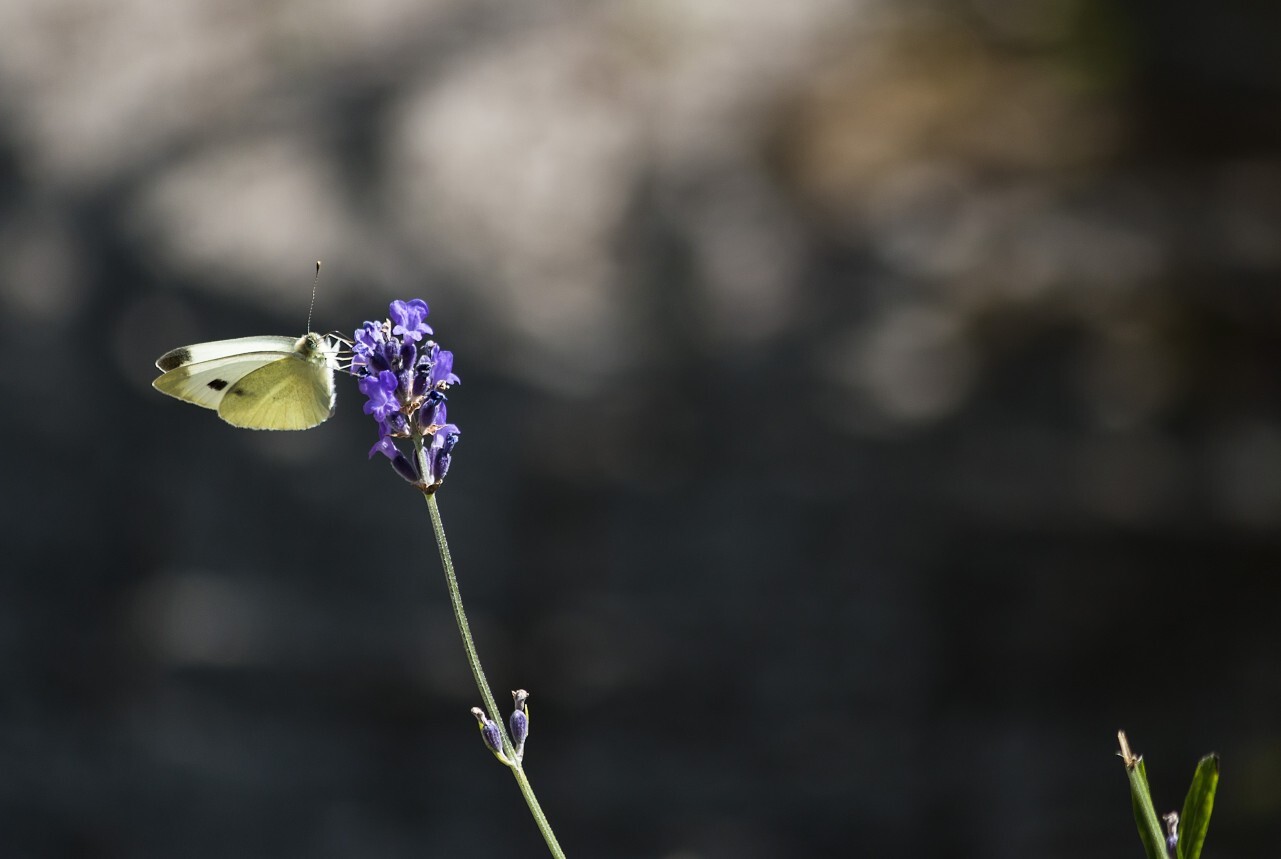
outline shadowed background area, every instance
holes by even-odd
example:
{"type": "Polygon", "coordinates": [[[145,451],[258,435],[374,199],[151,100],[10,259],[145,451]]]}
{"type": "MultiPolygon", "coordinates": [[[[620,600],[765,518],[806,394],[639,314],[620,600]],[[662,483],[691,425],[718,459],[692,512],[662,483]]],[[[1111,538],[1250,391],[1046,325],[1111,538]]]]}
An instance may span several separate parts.
{"type": "Polygon", "coordinates": [[[1220,751],[1224,777],[1207,847],[1220,859],[1272,853],[1281,812],[1281,380],[1281,5],[1243,0],[1218,5],[1087,0],[741,0],[272,2],[15,0],[0,5],[0,323],[9,356],[0,620],[0,854],[15,857],[537,857],[544,848],[509,776],[483,749],[467,709],[478,702],[455,632],[424,503],[367,449],[377,439],[352,380],[340,377],[338,415],[309,433],[244,432],[150,390],[155,356],[185,343],[257,334],[302,334],[314,259],[325,260],[313,328],[351,330],[398,298],[422,297],[463,381],[449,400],[463,436],[440,500],[482,655],[497,692],[532,690],[528,772],[569,856],[699,859],[811,856],[1135,857],[1141,854],[1114,737],[1122,726],[1147,760],[1159,810],[1178,807],[1198,756],[1220,751]]]}

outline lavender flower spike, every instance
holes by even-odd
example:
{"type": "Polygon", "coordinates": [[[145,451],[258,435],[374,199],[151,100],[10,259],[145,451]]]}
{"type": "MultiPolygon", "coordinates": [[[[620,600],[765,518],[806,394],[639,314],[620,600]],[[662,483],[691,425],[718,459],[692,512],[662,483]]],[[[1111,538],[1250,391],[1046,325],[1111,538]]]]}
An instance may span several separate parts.
{"type": "Polygon", "coordinates": [[[429,311],[427,303],[419,298],[408,301],[394,300],[389,307],[389,318],[381,322],[366,321],[353,335],[351,374],[359,378],[358,387],[365,396],[364,412],[372,416],[378,425],[379,438],[369,454],[382,453],[401,477],[429,494],[441,485],[452,461],[452,452],[460,437],[459,427],[446,421],[446,394],[451,386],[461,381],[453,371],[453,354],[426,337],[434,333],[425,321],[429,311]],[[421,467],[398,447],[397,440],[420,440],[424,450],[421,467]]]}

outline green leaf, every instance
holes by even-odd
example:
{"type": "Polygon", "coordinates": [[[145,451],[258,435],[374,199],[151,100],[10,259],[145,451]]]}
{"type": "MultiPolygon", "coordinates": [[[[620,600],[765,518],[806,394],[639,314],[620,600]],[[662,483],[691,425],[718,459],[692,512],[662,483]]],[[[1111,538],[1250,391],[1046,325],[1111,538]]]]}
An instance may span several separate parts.
{"type": "Polygon", "coordinates": [[[1155,812],[1150,795],[1145,766],[1142,757],[1137,757],[1132,764],[1127,764],[1127,774],[1129,778],[1134,816],[1148,859],[1167,859],[1165,834],[1155,812]]]}
{"type": "Polygon", "coordinates": [[[1180,859],[1199,859],[1208,828],[1219,776],[1219,756],[1211,753],[1200,760],[1197,767],[1183,807],[1178,829],[1179,833],[1178,843],[1180,859]]]}

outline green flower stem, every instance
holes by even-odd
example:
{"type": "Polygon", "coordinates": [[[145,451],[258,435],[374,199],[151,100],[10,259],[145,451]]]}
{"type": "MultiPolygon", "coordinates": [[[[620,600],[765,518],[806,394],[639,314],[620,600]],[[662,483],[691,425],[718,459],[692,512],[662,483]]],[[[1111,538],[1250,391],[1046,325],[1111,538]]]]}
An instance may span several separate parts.
{"type": "MultiPolygon", "coordinates": [[[[451,602],[459,631],[476,684],[490,716],[498,726],[501,735],[504,752],[511,763],[510,768],[534,819],[552,855],[558,859],[564,859],[564,854],[520,764],[516,759],[515,750],[483,670],[473,639],[463,605],[440,514],[434,494],[424,492],[444,570],[451,602]]],[[[415,445],[422,473],[427,475],[421,439],[415,445]]]]}

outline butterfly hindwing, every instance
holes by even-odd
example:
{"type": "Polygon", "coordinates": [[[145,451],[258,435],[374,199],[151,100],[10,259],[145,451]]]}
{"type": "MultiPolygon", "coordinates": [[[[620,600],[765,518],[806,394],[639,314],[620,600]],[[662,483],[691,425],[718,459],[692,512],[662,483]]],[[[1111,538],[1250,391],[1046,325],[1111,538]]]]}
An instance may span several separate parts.
{"type": "Polygon", "coordinates": [[[326,364],[308,360],[299,353],[292,351],[289,355],[255,369],[234,383],[223,396],[218,407],[220,417],[238,427],[259,429],[290,430],[308,429],[328,419],[333,413],[335,401],[333,372],[326,364]]]}

